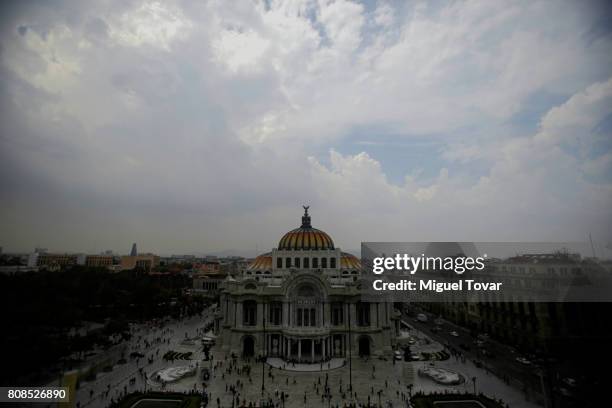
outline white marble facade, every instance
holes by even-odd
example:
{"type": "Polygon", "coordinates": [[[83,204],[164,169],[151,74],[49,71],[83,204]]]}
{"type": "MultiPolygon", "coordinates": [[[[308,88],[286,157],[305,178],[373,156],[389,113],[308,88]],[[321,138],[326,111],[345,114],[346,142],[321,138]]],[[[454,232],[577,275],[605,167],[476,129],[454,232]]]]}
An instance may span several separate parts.
{"type": "Polygon", "coordinates": [[[300,227],[290,231],[282,237],[277,248],[256,258],[239,277],[226,279],[221,288],[218,327],[222,330],[219,340],[224,351],[238,355],[246,355],[276,357],[295,362],[322,362],[334,357],[347,357],[350,349],[353,355],[390,355],[394,346],[397,323],[397,318],[392,304],[362,302],[359,288],[361,267],[359,259],[335,247],[331,238],[324,232],[311,227],[307,206],[300,227]]]}

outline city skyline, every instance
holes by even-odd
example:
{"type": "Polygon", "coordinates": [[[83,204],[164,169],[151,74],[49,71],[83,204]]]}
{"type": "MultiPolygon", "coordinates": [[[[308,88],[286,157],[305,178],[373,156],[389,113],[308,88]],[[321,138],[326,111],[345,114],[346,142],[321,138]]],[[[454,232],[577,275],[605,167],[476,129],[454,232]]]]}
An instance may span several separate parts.
{"type": "Polygon", "coordinates": [[[254,254],[275,244],[277,236],[295,223],[303,204],[311,206],[313,225],[331,232],[340,247],[353,252],[361,241],[581,241],[612,242],[612,94],[610,5],[604,2],[534,2],[510,5],[490,2],[436,4],[375,1],[215,2],[110,2],[92,4],[44,3],[4,3],[0,8],[0,186],[0,244],[5,252],[28,252],[38,245],[52,250],[95,253],[108,249],[127,252],[134,241],[144,251],[163,254],[231,251],[254,254]]]}

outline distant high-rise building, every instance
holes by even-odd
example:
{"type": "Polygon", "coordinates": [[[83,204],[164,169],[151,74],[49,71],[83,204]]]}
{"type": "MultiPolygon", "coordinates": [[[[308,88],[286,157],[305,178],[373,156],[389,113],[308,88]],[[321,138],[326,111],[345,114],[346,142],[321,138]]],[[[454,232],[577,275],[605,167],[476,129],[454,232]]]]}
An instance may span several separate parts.
{"type": "Polygon", "coordinates": [[[138,255],[137,250],[137,244],[135,243],[133,243],[132,248],[130,254],[130,256],[136,256],[138,255]]]}

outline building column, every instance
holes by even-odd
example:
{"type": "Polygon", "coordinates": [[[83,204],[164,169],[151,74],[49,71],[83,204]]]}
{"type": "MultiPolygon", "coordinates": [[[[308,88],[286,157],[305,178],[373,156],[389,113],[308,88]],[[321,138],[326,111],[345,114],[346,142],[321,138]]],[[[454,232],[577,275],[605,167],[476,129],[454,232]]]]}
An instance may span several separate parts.
{"type": "Polygon", "coordinates": [[[324,360],[326,357],[326,348],[327,338],[324,338],[322,341],[322,356],[324,360]]]}
{"type": "Polygon", "coordinates": [[[298,341],[298,363],[301,359],[301,339],[296,340],[298,341]]]}
{"type": "Polygon", "coordinates": [[[283,302],[282,315],[282,322],[283,326],[287,326],[288,324],[288,312],[289,314],[288,308],[288,304],[287,302],[283,302]]]}
{"type": "Polygon", "coordinates": [[[313,339],[311,339],[311,362],[314,362],[315,346],[315,340],[313,339]]]}
{"type": "Polygon", "coordinates": [[[376,306],[374,302],[370,302],[369,305],[369,313],[370,317],[369,322],[369,326],[371,327],[377,324],[378,318],[376,314],[376,306]]]}
{"type": "Polygon", "coordinates": [[[326,302],[323,302],[322,301],[320,311],[321,309],[321,325],[324,327],[326,323],[327,320],[326,315],[326,302]]]}
{"type": "Polygon", "coordinates": [[[260,325],[260,323],[263,328],[263,322],[265,318],[265,304],[263,303],[259,303],[258,301],[257,305],[256,314],[257,312],[256,321],[256,325],[260,325]]]}

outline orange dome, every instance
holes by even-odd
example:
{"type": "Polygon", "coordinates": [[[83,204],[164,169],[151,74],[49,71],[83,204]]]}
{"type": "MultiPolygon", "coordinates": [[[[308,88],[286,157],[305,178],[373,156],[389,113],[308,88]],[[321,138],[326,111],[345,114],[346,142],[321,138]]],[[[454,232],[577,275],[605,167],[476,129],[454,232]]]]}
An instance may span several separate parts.
{"type": "Polygon", "coordinates": [[[310,217],[308,214],[308,208],[306,205],[304,215],[302,218],[302,224],[300,228],[297,228],[286,233],[279,242],[278,249],[281,250],[334,250],[334,243],[330,236],[326,233],[311,226],[310,217]]]}
{"type": "Polygon", "coordinates": [[[250,270],[271,270],[272,266],[272,257],[270,252],[257,256],[248,266],[247,269],[250,270]]]}
{"type": "Polygon", "coordinates": [[[297,228],[285,234],[279,242],[278,249],[281,250],[329,250],[334,249],[334,244],[330,236],[326,233],[320,230],[313,228],[297,228]]]}
{"type": "Polygon", "coordinates": [[[360,259],[351,254],[344,252],[342,252],[341,263],[341,268],[344,269],[351,269],[360,270],[361,268],[361,264],[360,259]]]}

